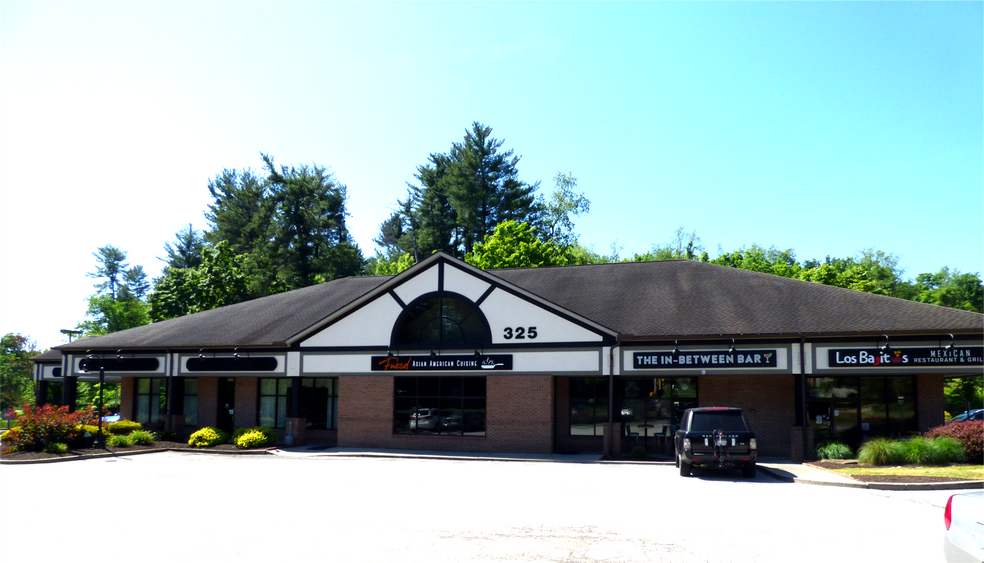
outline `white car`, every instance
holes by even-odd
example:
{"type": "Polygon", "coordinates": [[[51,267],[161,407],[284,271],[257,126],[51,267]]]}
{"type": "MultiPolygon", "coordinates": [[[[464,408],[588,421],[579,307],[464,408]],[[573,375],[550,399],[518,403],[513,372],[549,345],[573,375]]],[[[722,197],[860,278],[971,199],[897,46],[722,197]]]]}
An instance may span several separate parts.
{"type": "Polygon", "coordinates": [[[420,408],[410,415],[410,426],[411,430],[438,430],[441,419],[440,410],[435,408],[420,408]]]}
{"type": "Polygon", "coordinates": [[[952,495],[948,500],[944,511],[944,522],[946,529],[944,540],[944,555],[947,563],[966,562],[981,563],[984,559],[984,490],[975,492],[952,495]]]}

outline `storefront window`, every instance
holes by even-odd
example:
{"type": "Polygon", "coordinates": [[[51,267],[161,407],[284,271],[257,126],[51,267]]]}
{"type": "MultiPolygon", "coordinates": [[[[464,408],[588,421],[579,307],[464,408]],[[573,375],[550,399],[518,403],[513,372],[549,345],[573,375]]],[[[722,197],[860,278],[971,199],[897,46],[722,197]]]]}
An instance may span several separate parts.
{"type": "Polygon", "coordinates": [[[136,383],[136,422],[143,424],[156,424],[163,423],[167,402],[167,390],[166,379],[160,378],[137,378],[136,383]]]}
{"type": "Polygon", "coordinates": [[[198,406],[197,387],[198,378],[183,378],[183,410],[185,418],[185,424],[193,426],[197,425],[197,410],[198,406]]]}
{"type": "Polygon", "coordinates": [[[570,435],[600,436],[604,435],[604,427],[608,420],[608,378],[571,378],[570,383],[570,435]]]}
{"type": "Polygon", "coordinates": [[[808,424],[813,428],[815,444],[821,444],[832,441],[839,441],[856,448],[866,439],[882,436],[893,436],[904,437],[917,430],[915,415],[915,380],[912,376],[892,377],[875,376],[871,377],[844,377],[808,378],[808,401],[807,408],[808,424]]]}
{"type": "Polygon", "coordinates": [[[667,437],[672,434],[672,426],[678,424],[684,410],[697,406],[696,378],[623,378],[616,382],[618,397],[616,414],[622,423],[624,435],[643,437],[662,436],[667,437]]]}
{"type": "Polygon", "coordinates": [[[394,377],[394,433],[407,434],[484,436],[486,432],[486,378],[465,376],[415,377],[394,377]]]}
{"type": "Polygon", "coordinates": [[[290,387],[290,380],[286,378],[265,378],[260,380],[259,425],[274,428],[282,428],[286,427],[287,399],[290,387]]]}
{"type": "Polygon", "coordinates": [[[337,390],[338,378],[306,378],[301,380],[299,415],[306,419],[306,428],[318,430],[337,428],[337,416],[338,394],[337,390]]]}

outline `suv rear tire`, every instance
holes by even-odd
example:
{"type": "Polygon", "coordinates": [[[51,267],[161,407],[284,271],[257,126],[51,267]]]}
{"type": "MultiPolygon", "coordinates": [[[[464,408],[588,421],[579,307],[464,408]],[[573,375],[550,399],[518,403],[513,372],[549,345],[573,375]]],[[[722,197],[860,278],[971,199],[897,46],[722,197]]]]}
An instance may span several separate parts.
{"type": "Polygon", "coordinates": [[[755,478],[757,470],[756,464],[752,464],[746,465],[742,467],[742,473],[745,478],[755,478]]]}
{"type": "Polygon", "coordinates": [[[692,467],[690,463],[684,462],[681,456],[679,459],[679,465],[680,475],[686,477],[691,476],[691,471],[692,467]]]}

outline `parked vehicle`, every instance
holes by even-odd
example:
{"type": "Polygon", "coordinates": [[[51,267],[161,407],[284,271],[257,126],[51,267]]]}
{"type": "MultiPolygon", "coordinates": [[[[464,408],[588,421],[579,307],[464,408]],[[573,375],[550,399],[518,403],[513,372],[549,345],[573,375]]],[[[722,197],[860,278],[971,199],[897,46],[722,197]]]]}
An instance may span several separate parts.
{"type": "Polygon", "coordinates": [[[722,469],[727,468],[740,468],[745,477],[752,478],[756,475],[757,441],[742,409],[726,407],[688,408],[683,414],[679,428],[675,431],[674,441],[676,456],[676,464],[682,476],[690,476],[694,467],[722,469]]]}
{"type": "Polygon", "coordinates": [[[972,562],[981,563],[984,559],[984,490],[975,492],[952,495],[948,500],[944,511],[944,523],[946,530],[944,537],[944,552],[945,560],[949,563],[964,562],[972,562]]]}
{"type": "Polygon", "coordinates": [[[443,418],[441,424],[443,429],[450,432],[457,432],[459,431],[470,432],[485,431],[485,421],[483,417],[477,413],[457,411],[443,418]]]}
{"type": "Polygon", "coordinates": [[[440,410],[436,408],[420,408],[412,413],[410,419],[410,426],[411,430],[434,430],[438,429],[441,421],[440,410]]]}
{"type": "Polygon", "coordinates": [[[947,424],[956,422],[960,422],[970,420],[975,420],[977,421],[984,420],[984,409],[975,409],[965,412],[961,413],[953,417],[947,424]]]}

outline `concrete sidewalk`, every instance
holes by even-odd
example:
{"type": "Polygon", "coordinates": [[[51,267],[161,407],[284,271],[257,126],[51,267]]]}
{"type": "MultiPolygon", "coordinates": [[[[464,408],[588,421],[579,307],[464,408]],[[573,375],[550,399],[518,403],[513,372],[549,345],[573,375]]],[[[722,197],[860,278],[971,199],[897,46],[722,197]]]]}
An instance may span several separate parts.
{"type": "MultiPolygon", "coordinates": [[[[477,453],[417,450],[413,451],[400,450],[338,447],[313,444],[303,446],[271,449],[266,453],[288,457],[367,457],[502,461],[570,463],[632,464],[673,465],[673,460],[605,460],[600,453],[559,454],[491,453],[477,453]]],[[[984,488],[983,480],[936,483],[887,483],[861,482],[839,474],[816,467],[779,458],[767,458],[758,459],[758,469],[779,481],[801,484],[884,490],[939,490],[984,488]]]]}

